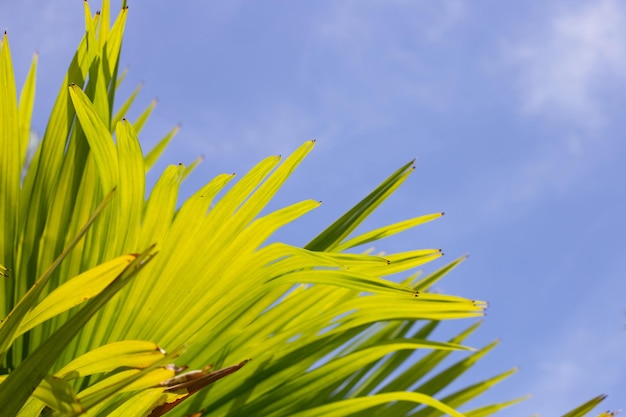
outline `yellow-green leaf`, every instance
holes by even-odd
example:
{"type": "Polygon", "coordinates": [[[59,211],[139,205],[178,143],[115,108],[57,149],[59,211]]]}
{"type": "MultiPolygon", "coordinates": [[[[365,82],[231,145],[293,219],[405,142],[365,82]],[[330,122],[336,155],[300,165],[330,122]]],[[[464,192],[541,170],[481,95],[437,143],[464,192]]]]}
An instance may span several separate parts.
{"type": "Polygon", "coordinates": [[[22,334],[43,322],[92,298],[99,293],[108,285],[135,259],[136,255],[124,255],[89,270],[79,275],[68,281],[56,289],[40,302],[24,317],[17,333],[18,336],[22,334]]]}

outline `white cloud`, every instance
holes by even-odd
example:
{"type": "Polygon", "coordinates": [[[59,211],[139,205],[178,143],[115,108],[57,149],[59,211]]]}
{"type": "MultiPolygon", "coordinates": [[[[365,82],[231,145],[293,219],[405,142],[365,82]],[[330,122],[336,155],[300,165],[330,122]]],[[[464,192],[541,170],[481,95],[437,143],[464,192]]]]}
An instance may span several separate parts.
{"type": "Polygon", "coordinates": [[[540,411],[544,416],[561,415],[597,395],[608,394],[608,398],[601,407],[607,409],[623,406],[621,395],[623,388],[626,360],[623,353],[626,346],[624,336],[619,327],[612,328],[610,332],[594,329],[598,324],[579,324],[567,326],[566,333],[557,339],[557,343],[549,347],[543,345],[544,350],[535,352],[539,360],[535,376],[528,384],[529,392],[533,392],[533,399],[523,406],[527,412],[540,411]]]}
{"type": "MultiPolygon", "coordinates": [[[[625,270],[621,260],[616,259],[605,264],[577,296],[571,295],[571,305],[560,305],[558,300],[564,298],[556,296],[553,314],[535,322],[538,338],[527,345],[532,349],[530,357],[533,362],[525,366],[526,388],[534,397],[520,407],[520,414],[540,411],[545,416],[561,415],[597,395],[604,394],[609,395],[597,411],[622,408],[626,405],[623,394],[626,388],[626,335],[624,331],[623,296],[626,286],[623,279],[625,270]]],[[[561,288],[561,293],[572,292],[567,288],[561,288]]],[[[538,289],[539,293],[547,291],[545,286],[538,289]]],[[[571,254],[580,254],[578,249],[571,254]]]]}
{"type": "MultiPolygon", "coordinates": [[[[8,31],[13,41],[35,46],[41,52],[48,52],[52,53],[62,50],[68,50],[68,40],[72,48],[77,44],[84,30],[83,5],[67,0],[41,4],[31,1],[21,3],[19,8],[12,5],[8,7],[0,6],[1,23],[8,31]]],[[[29,50],[22,52],[29,55],[35,50],[29,50]]],[[[92,14],[97,10],[91,2],[92,14]]]]}
{"type": "Polygon", "coordinates": [[[443,9],[441,13],[439,13],[438,19],[431,20],[430,25],[426,27],[426,33],[429,39],[436,41],[441,39],[448,33],[455,28],[458,23],[465,17],[466,9],[466,2],[462,0],[447,0],[440,3],[440,4],[443,9]]]}
{"type": "Polygon", "coordinates": [[[510,211],[513,207],[524,212],[540,203],[545,197],[569,193],[583,180],[590,177],[603,164],[607,163],[618,146],[617,134],[612,126],[621,115],[611,113],[610,102],[626,91],[626,4],[613,0],[600,0],[593,2],[585,1],[570,2],[560,9],[544,4],[541,11],[556,10],[543,20],[531,19],[525,24],[527,35],[509,44],[504,52],[508,63],[516,66],[514,75],[524,114],[533,116],[533,123],[539,117],[550,122],[556,122],[558,129],[551,130],[550,140],[533,142],[529,137],[528,144],[533,150],[524,159],[519,159],[504,178],[495,181],[494,191],[484,201],[484,211],[488,215],[510,211]]]}
{"type": "Polygon", "coordinates": [[[193,126],[185,126],[183,132],[185,137],[189,138],[185,145],[185,154],[217,154],[231,156],[236,154],[239,158],[243,155],[265,156],[268,151],[273,154],[287,155],[304,142],[311,139],[317,139],[316,135],[322,135],[329,132],[316,132],[314,122],[310,116],[300,108],[288,103],[279,102],[275,104],[270,104],[253,114],[244,122],[218,110],[206,108],[200,109],[194,117],[201,122],[193,126]]]}
{"type": "Polygon", "coordinates": [[[454,77],[452,71],[440,70],[428,57],[438,45],[453,43],[460,24],[466,17],[466,0],[446,0],[439,2],[400,0],[367,0],[361,1],[334,2],[320,8],[313,17],[307,45],[301,58],[302,77],[315,85],[315,92],[326,119],[339,119],[342,126],[352,125],[364,130],[380,129],[397,124],[399,113],[409,108],[417,114],[422,107],[439,112],[446,111],[456,94],[454,77]]]}
{"type": "MultiPolygon", "coordinates": [[[[618,0],[601,0],[587,3],[576,8],[569,7],[560,11],[550,19],[546,28],[539,30],[525,40],[511,47],[510,58],[520,68],[520,78],[519,82],[525,111],[534,114],[538,113],[565,118],[576,125],[591,128],[600,127],[607,122],[602,102],[603,94],[608,91],[623,90],[622,84],[626,79],[626,7],[618,0]]],[[[536,30],[537,21],[534,26],[528,30],[536,30]]]]}
{"type": "Polygon", "coordinates": [[[400,42],[389,42],[390,38],[397,41],[401,36],[405,42],[407,34],[416,41],[425,40],[432,42],[440,41],[455,28],[458,23],[466,16],[466,2],[462,0],[446,0],[436,3],[402,0],[382,1],[378,0],[354,1],[335,2],[330,9],[325,11],[323,18],[316,27],[316,35],[326,39],[336,47],[343,49],[347,52],[355,54],[362,53],[364,48],[371,49],[372,44],[388,43],[383,46],[395,48],[395,44],[400,42]]]}
{"type": "Polygon", "coordinates": [[[531,210],[535,210],[538,204],[542,204],[546,198],[568,195],[585,176],[591,175],[603,156],[598,156],[586,146],[581,136],[571,135],[558,140],[548,141],[536,145],[535,151],[528,157],[519,159],[512,165],[503,171],[503,175],[493,179],[488,193],[482,198],[475,200],[481,207],[484,217],[491,219],[496,215],[504,215],[503,219],[510,219],[518,215],[525,215],[531,210]]]}

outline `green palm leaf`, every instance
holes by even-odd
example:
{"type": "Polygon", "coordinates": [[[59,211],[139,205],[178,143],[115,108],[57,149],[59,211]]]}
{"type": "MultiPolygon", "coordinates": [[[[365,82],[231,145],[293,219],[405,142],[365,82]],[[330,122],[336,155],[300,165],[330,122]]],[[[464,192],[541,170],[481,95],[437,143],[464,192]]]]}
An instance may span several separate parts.
{"type": "MultiPolygon", "coordinates": [[[[85,1],[85,34],[69,67],[44,135],[31,161],[25,161],[35,84],[35,58],[18,103],[7,37],[3,39],[0,56],[0,217],[3,223],[0,239],[1,304],[0,355],[5,375],[0,376],[0,415],[38,416],[43,415],[137,416],[184,415],[201,411],[205,415],[322,416],[371,415],[463,415],[456,410],[510,375],[512,370],[441,397],[440,393],[496,345],[474,351],[462,344],[478,323],[444,343],[431,338],[440,321],[483,316],[486,302],[427,292],[430,287],[460,263],[462,258],[418,280],[415,270],[442,256],[439,249],[415,249],[380,256],[345,252],[439,218],[443,213],[420,216],[353,236],[354,230],[408,178],[413,169],[412,161],[400,168],[303,248],[269,241],[275,232],[321,205],[308,199],[268,213],[266,206],[316,144],[309,140],[288,156],[268,156],[242,176],[219,174],[178,206],[178,188],[197,163],[166,167],[145,201],[146,175],[178,130],[176,126],[146,155],[137,137],[157,102],[150,103],[133,124],[125,118],[140,93],[138,88],[114,112],[116,93],[124,74],[118,76],[120,52],[128,10],[124,7],[111,25],[110,3],[106,0],[95,16],[85,1]],[[471,351],[468,355],[442,370],[442,361],[449,355],[471,351]]],[[[488,416],[519,400],[475,408],[466,415],[488,416]]]]}

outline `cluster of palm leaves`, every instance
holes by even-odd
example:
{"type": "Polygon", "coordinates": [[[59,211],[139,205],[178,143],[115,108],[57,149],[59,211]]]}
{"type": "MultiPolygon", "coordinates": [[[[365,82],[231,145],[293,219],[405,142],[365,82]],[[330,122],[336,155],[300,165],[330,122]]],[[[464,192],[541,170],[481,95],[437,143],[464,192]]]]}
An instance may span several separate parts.
{"type": "MultiPolygon", "coordinates": [[[[441,213],[421,216],[354,236],[355,228],[411,174],[412,163],[402,167],[303,248],[267,241],[274,232],[320,205],[307,200],[266,214],[263,209],[315,144],[309,141],[285,158],[267,157],[240,178],[220,174],[179,205],[178,188],[195,166],[172,165],[164,169],[154,187],[146,193],[146,175],[177,131],[173,129],[145,156],[137,139],[153,107],[152,103],[133,123],[124,118],[137,96],[137,91],[114,110],[115,93],[125,75],[117,71],[127,11],[124,7],[111,24],[109,1],[104,1],[100,12],[93,14],[85,1],[86,30],[68,70],[35,155],[27,155],[35,87],[36,56],[18,99],[6,33],[0,49],[0,318],[0,416],[130,416],[197,415],[320,416],[375,415],[429,417],[445,415],[476,417],[490,415],[518,401],[514,400],[461,412],[456,410],[514,372],[509,371],[441,397],[440,393],[495,345],[475,351],[461,344],[478,323],[448,341],[432,341],[431,334],[441,321],[482,316],[486,303],[427,291],[462,259],[423,277],[411,272],[442,255],[438,249],[423,249],[378,256],[363,251],[375,241],[441,217],[441,213]],[[467,351],[455,361],[445,362],[454,351],[467,351]],[[404,273],[409,277],[399,283],[387,277],[404,273]]],[[[599,396],[567,415],[582,416],[601,400],[599,396]]]]}

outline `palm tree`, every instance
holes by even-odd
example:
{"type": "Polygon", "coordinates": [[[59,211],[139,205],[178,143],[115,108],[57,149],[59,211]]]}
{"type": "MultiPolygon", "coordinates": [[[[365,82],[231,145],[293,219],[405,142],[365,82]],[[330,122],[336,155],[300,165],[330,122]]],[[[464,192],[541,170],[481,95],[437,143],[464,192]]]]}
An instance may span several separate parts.
{"type": "MultiPolygon", "coordinates": [[[[168,412],[174,415],[344,416],[348,415],[487,416],[520,400],[512,400],[460,413],[457,409],[515,371],[511,370],[442,397],[438,394],[496,345],[473,350],[461,344],[479,325],[477,322],[449,341],[433,341],[431,334],[441,321],[482,316],[485,302],[429,292],[429,288],[463,260],[459,259],[425,277],[410,272],[441,256],[438,249],[420,249],[380,256],[362,252],[365,245],[441,217],[442,213],[427,214],[355,236],[355,228],[410,176],[412,163],[406,164],[304,247],[266,242],[279,229],[320,205],[311,199],[262,215],[269,201],[315,145],[309,140],[287,157],[266,157],[238,180],[232,175],[218,175],[178,207],[178,188],[196,164],[167,166],[146,199],[146,175],[177,131],[175,127],[145,156],[137,139],[153,107],[152,103],[134,122],[125,119],[138,90],[114,111],[115,94],[125,75],[117,70],[127,11],[124,6],[111,26],[109,1],[104,1],[100,12],[94,15],[85,1],[86,32],[69,67],[44,134],[32,158],[27,155],[37,62],[35,57],[18,101],[6,33],[0,51],[0,214],[3,224],[0,234],[1,290],[0,357],[2,369],[0,392],[1,415],[158,416],[168,412]],[[442,370],[442,361],[456,351],[470,352],[442,370]],[[407,277],[399,283],[387,278],[396,273],[407,277]]],[[[584,415],[591,403],[572,415],[584,415]]]]}

